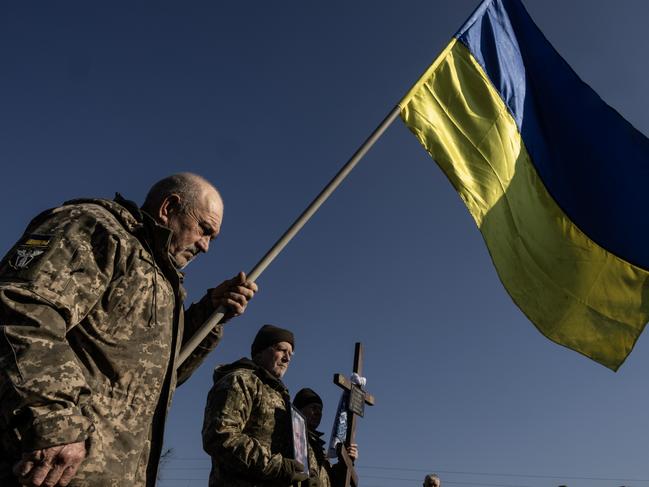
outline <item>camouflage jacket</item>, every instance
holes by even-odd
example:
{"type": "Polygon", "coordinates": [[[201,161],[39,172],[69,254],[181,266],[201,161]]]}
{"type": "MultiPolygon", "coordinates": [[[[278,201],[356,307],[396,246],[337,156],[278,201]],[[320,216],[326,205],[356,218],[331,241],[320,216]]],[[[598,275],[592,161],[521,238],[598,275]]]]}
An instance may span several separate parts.
{"type": "Polygon", "coordinates": [[[37,216],[29,225],[24,235],[0,263],[0,485],[14,485],[10,471],[21,452],[86,440],[88,455],[71,486],[154,486],[162,444],[164,422],[176,384],[185,380],[220,339],[223,329],[218,327],[176,373],[176,358],[182,344],[213,310],[207,296],[184,312],[182,276],[171,264],[168,253],[171,232],[118,195],[116,200],[75,200],[37,216]]]}
{"type": "Polygon", "coordinates": [[[241,359],[235,363],[217,368],[214,373],[214,384],[208,396],[202,433],[204,450],[212,457],[212,467],[209,483],[210,487],[289,487],[290,483],[282,469],[283,458],[292,458],[292,447],[290,405],[290,398],[284,384],[249,359],[241,359]]]}
{"type": "Polygon", "coordinates": [[[335,487],[344,485],[345,476],[344,463],[339,462],[332,465],[326,455],[324,448],[325,443],[322,439],[323,433],[316,431],[309,430],[308,445],[309,468],[311,476],[317,478],[319,482],[319,487],[335,487]]]}
{"type": "Polygon", "coordinates": [[[322,437],[323,433],[316,431],[308,430],[308,454],[310,475],[317,478],[320,483],[320,487],[331,487],[330,473],[332,468],[330,463],[326,457],[324,449],[324,442],[321,437],[322,437]]]}

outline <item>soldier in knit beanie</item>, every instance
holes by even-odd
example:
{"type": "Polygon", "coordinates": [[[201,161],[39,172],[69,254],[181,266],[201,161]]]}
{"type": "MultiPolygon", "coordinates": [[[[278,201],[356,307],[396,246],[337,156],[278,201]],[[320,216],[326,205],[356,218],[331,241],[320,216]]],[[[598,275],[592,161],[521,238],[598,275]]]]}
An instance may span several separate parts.
{"type": "MultiPolygon", "coordinates": [[[[253,487],[261,485],[268,487],[291,487],[295,483],[309,480],[308,466],[295,459],[291,426],[292,414],[288,390],[281,379],[289,367],[293,353],[294,337],[291,331],[271,325],[263,325],[257,333],[251,346],[251,358],[243,358],[233,363],[217,367],[214,372],[214,384],[208,395],[202,432],[203,448],[212,457],[212,466],[209,483],[209,487],[253,487]]],[[[310,481],[301,485],[313,485],[310,481]]]]}
{"type": "MultiPolygon", "coordinates": [[[[316,392],[309,388],[302,388],[294,397],[292,405],[304,415],[308,428],[309,455],[309,469],[312,475],[317,478],[320,486],[325,487],[330,487],[333,485],[339,485],[344,476],[339,464],[332,465],[326,457],[324,447],[323,433],[317,430],[322,418],[323,402],[321,398],[316,392]]],[[[354,462],[358,457],[358,444],[353,444],[347,447],[347,453],[354,462]]]]}
{"type": "Polygon", "coordinates": [[[281,342],[286,342],[290,344],[293,350],[295,349],[294,340],[294,336],[292,332],[286,329],[280,328],[270,324],[266,324],[260,328],[251,346],[251,357],[254,358],[258,353],[271,346],[281,342]]]}

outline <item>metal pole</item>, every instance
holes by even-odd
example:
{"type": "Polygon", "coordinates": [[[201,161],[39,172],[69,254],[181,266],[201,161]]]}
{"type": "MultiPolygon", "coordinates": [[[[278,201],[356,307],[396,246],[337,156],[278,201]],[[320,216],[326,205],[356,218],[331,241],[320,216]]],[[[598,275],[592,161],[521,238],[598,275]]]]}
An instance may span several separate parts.
{"type": "MultiPolygon", "coordinates": [[[[400,107],[396,106],[387,116],[328,184],[257,264],[247,275],[248,280],[255,281],[261,274],[333,192],[397,117],[400,112],[400,107]]],[[[211,315],[201,327],[182,348],[178,356],[177,367],[180,366],[221,320],[227,310],[222,305],[211,315]]]]}

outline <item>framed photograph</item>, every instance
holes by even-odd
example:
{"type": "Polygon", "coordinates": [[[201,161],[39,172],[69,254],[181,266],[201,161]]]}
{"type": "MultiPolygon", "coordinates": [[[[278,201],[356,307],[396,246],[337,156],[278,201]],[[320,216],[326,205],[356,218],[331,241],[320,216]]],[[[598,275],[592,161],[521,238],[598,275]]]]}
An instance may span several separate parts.
{"type": "Polygon", "coordinates": [[[294,459],[300,462],[304,467],[304,473],[309,473],[308,456],[308,443],[306,421],[301,412],[291,405],[291,416],[293,444],[293,449],[294,459]]]}

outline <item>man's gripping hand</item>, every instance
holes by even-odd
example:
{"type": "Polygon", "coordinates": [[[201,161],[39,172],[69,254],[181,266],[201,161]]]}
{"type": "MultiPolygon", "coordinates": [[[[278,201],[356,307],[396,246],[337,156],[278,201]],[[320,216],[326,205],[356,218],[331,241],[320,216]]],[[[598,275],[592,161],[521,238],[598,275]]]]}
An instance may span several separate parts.
{"type": "Polygon", "coordinates": [[[225,306],[228,310],[225,315],[222,323],[232,318],[243,314],[249,301],[253,298],[258,289],[256,283],[248,280],[244,272],[240,272],[233,278],[225,281],[216,287],[208,291],[211,302],[215,309],[221,306],[225,306]]]}
{"type": "Polygon", "coordinates": [[[59,445],[22,454],[22,458],[14,467],[13,471],[22,485],[30,487],[38,487],[42,486],[51,487],[65,487],[72,479],[86,456],[85,441],[63,445],[59,445]]]}
{"type": "Polygon", "coordinates": [[[309,473],[304,473],[304,466],[299,462],[297,460],[284,458],[283,460],[282,469],[283,477],[287,479],[291,483],[296,482],[300,482],[305,480],[309,477],[309,473]]]}
{"type": "Polygon", "coordinates": [[[347,447],[346,446],[347,453],[350,458],[354,463],[358,458],[359,454],[358,449],[358,445],[354,443],[347,447]]]}

